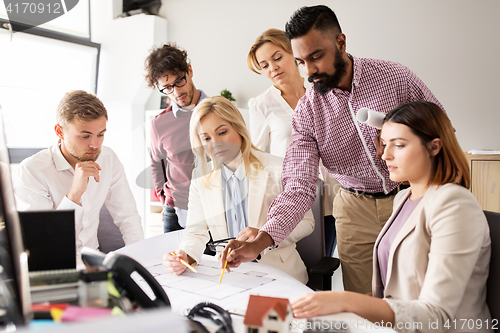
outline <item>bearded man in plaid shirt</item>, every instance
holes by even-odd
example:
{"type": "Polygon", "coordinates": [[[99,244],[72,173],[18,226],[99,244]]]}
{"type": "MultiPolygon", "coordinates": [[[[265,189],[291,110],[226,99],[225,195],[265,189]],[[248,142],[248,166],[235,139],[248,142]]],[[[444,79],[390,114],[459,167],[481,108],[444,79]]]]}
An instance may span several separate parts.
{"type": "Polygon", "coordinates": [[[281,241],[291,232],[314,202],[319,160],[342,185],[333,202],[333,214],[336,220],[338,252],[341,263],[345,290],[366,293],[371,292],[372,265],[373,247],[377,236],[392,212],[393,200],[401,185],[391,181],[385,162],[376,157],[376,143],[377,129],[356,121],[358,109],[368,108],[385,114],[400,104],[420,100],[430,101],[442,107],[434,95],[414,73],[403,65],[394,62],[356,57],[346,52],[346,37],[343,33],[334,12],[325,5],[303,7],[294,13],[285,27],[286,37],[290,39],[295,60],[302,66],[312,86],[300,100],[294,112],[292,123],[292,142],[287,151],[283,166],[283,184],[285,189],[273,202],[268,213],[268,220],[254,240],[250,242],[233,241],[227,247],[233,249],[227,256],[229,267],[236,267],[242,262],[252,260],[264,249],[278,247],[281,241]]]}

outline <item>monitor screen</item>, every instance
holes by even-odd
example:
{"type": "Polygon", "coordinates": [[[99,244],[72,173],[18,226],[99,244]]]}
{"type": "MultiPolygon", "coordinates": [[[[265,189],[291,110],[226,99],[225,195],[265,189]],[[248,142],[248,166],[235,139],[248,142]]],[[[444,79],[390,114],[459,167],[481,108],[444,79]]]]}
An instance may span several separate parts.
{"type": "Polygon", "coordinates": [[[31,305],[28,270],[27,263],[27,256],[24,250],[18,213],[16,209],[10,170],[10,163],[5,140],[3,120],[1,106],[0,107],[0,267],[0,291],[9,301],[6,309],[9,321],[16,325],[22,325],[27,323],[30,319],[30,309],[31,305]]]}
{"type": "Polygon", "coordinates": [[[50,210],[48,211],[23,211],[19,212],[24,247],[28,255],[28,266],[30,272],[65,269],[76,269],[76,256],[75,233],[74,210],[50,210]]]}

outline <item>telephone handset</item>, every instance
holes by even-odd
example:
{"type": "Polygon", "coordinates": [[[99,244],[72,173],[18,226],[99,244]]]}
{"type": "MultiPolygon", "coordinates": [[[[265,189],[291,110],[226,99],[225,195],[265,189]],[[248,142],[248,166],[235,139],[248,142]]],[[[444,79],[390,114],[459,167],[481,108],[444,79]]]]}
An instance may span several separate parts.
{"type": "MultiPolygon", "coordinates": [[[[111,272],[113,282],[121,296],[127,297],[131,302],[136,304],[143,308],[148,308],[170,306],[169,298],[156,280],[143,266],[133,259],[127,256],[114,253],[105,254],[89,248],[82,248],[82,259],[86,266],[103,266],[111,272]],[[137,283],[138,278],[143,278],[147,283],[154,295],[149,296],[137,283]]],[[[204,302],[198,304],[191,309],[187,315],[190,320],[190,332],[204,333],[208,332],[200,322],[194,319],[198,316],[209,319],[219,326],[218,332],[223,333],[234,333],[231,316],[228,312],[216,304],[204,302]]]]}
{"type": "Polygon", "coordinates": [[[169,300],[163,289],[150,273],[139,263],[135,260],[127,256],[115,253],[110,253],[107,255],[99,251],[84,246],[81,252],[83,261],[87,267],[98,266],[103,266],[110,272],[113,283],[120,294],[139,306],[143,308],[152,308],[157,307],[170,306],[169,300]],[[150,296],[138,285],[139,279],[144,279],[149,287],[145,287],[149,292],[150,296]]]}
{"type": "Polygon", "coordinates": [[[209,332],[202,327],[204,326],[193,318],[198,316],[209,319],[219,326],[217,332],[224,333],[234,333],[232,325],[232,320],[230,314],[225,310],[219,306],[215,304],[207,302],[203,302],[196,305],[190,310],[186,316],[190,319],[195,326],[191,328],[196,332],[209,332]]]}
{"type": "Polygon", "coordinates": [[[114,253],[109,253],[101,264],[105,267],[112,273],[112,279],[115,286],[122,296],[128,297],[130,301],[138,305],[143,308],[150,308],[170,306],[170,302],[165,292],[161,286],[151,274],[139,263],[133,259],[127,256],[114,253]],[[137,279],[143,278],[149,287],[152,294],[148,295],[138,284],[137,279]]]}

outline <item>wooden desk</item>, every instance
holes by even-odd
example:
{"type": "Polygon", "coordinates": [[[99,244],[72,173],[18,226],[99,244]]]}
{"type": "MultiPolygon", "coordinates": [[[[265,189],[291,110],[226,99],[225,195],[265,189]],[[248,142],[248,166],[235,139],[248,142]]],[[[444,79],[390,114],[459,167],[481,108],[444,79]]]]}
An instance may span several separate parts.
{"type": "Polygon", "coordinates": [[[496,212],[500,212],[500,154],[479,154],[475,155],[466,153],[466,157],[471,171],[471,190],[483,209],[486,210],[496,212]]]}

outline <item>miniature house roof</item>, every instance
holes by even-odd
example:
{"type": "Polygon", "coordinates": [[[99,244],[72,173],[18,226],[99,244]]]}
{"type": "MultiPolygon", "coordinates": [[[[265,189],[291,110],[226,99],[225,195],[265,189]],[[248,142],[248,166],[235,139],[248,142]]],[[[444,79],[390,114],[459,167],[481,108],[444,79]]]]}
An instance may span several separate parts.
{"type": "Polygon", "coordinates": [[[254,295],[250,295],[250,296],[245,316],[244,325],[257,326],[261,327],[263,322],[264,317],[269,314],[270,311],[274,309],[283,322],[287,316],[287,309],[289,304],[289,300],[287,299],[270,297],[254,295]]]}

